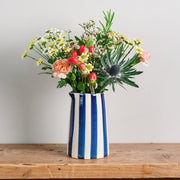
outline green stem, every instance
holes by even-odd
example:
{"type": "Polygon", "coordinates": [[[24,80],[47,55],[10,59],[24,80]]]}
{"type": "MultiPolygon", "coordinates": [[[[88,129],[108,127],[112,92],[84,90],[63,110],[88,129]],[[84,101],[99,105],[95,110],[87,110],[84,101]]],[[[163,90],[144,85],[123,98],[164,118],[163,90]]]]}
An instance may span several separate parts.
{"type": "Polygon", "coordinates": [[[134,46],[133,46],[124,57],[122,60],[123,61],[132,50],[133,50],[134,46]]]}
{"type": "Polygon", "coordinates": [[[37,59],[31,56],[27,55],[26,56],[36,61],[39,61],[37,59]]]}
{"type": "MultiPolygon", "coordinates": [[[[27,55],[26,56],[37,62],[39,60],[31,56],[27,55]]],[[[50,67],[52,67],[50,65],[42,62],[42,64],[47,66],[50,67]]]]}
{"type": "Polygon", "coordinates": [[[39,42],[38,44],[41,50],[43,50],[42,46],[41,46],[39,42]]]}
{"type": "MultiPolygon", "coordinates": [[[[36,48],[36,50],[38,50],[36,51],[40,56],[41,56],[48,61],[48,57],[46,55],[43,54],[43,52],[38,47],[34,45],[35,48],[36,48]],[[39,51],[37,52],[37,51],[39,51]],[[39,52],[39,53],[38,52],[39,52]]],[[[34,47],[33,50],[35,50],[34,47]]]]}
{"type": "Polygon", "coordinates": [[[82,80],[83,88],[83,94],[84,92],[84,84],[83,75],[81,69],[80,70],[82,80]]]}
{"type": "Polygon", "coordinates": [[[99,93],[100,93],[104,90],[107,85],[106,86],[102,86],[100,90],[99,89],[99,93]]]}
{"type": "MultiPolygon", "coordinates": [[[[46,58],[39,53],[39,52],[34,49],[33,50],[45,59],[46,58]]],[[[48,64],[47,64],[48,66],[50,65],[48,64]]],[[[44,62],[44,64],[45,64],[45,63],[44,62]]]]}
{"type": "Polygon", "coordinates": [[[129,47],[129,43],[124,49],[123,51],[125,52],[129,47]]]}

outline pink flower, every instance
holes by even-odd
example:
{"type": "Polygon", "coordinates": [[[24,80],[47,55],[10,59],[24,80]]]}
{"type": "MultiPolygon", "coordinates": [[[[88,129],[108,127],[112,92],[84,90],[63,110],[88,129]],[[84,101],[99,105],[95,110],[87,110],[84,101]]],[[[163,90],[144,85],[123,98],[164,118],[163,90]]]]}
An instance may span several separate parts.
{"type": "Polygon", "coordinates": [[[142,50],[139,54],[140,61],[144,63],[146,65],[150,64],[148,62],[148,61],[150,58],[150,54],[144,50],[142,50]]]}
{"type": "Polygon", "coordinates": [[[69,64],[67,59],[59,59],[61,60],[56,60],[53,64],[53,72],[54,70],[53,76],[56,78],[60,78],[64,79],[66,78],[66,74],[67,74],[72,71],[72,66],[70,65],[69,64]]]}

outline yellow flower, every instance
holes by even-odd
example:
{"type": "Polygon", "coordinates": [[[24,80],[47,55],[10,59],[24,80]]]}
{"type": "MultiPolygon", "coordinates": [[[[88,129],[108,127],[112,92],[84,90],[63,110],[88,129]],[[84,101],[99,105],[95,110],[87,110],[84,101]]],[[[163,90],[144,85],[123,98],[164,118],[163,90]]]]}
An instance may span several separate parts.
{"type": "Polygon", "coordinates": [[[87,75],[88,73],[87,69],[85,67],[83,70],[84,75],[87,75]]]}
{"type": "Polygon", "coordinates": [[[108,34],[109,38],[116,37],[118,34],[115,32],[111,32],[108,34]]]}
{"type": "Polygon", "coordinates": [[[137,46],[136,51],[138,53],[140,53],[144,50],[142,48],[138,47],[137,46]]]}
{"type": "Polygon", "coordinates": [[[110,50],[115,49],[113,48],[115,47],[111,46],[112,47],[108,46],[108,49],[112,49],[110,50]]]}
{"type": "Polygon", "coordinates": [[[36,35],[29,43],[28,46],[28,50],[31,50],[35,44],[37,42],[35,41],[37,37],[36,35]]]}
{"type": "Polygon", "coordinates": [[[89,64],[85,64],[85,69],[84,67],[83,72],[85,75],[90,73],[93,69],[94,68],[92,64],[88,63],[89,64]]]}
{"type": "Polygon", "coordinates": [[[21,57],[23,59],[27,56],[27,52],[25,50],[21,57]]]}
{"type": "Polygon", "coordinates": [[[35,44],[35,40],[34,39],[30,41],[28,45],[28,50],[31,50],[35,44]]]}
{"type": "Polygon", "coordinates": [[[64,47],[63,50],[67,53],[71,51],[73,49],[69,47],[64,47]]]}
{"type": "Polygon", "coordinates": [[[125,36],[124,41],[129,44],[130,43],[130,39],[126,37],[125,36]]]}
{"type": "Polygon", "coordinates": [[[125,36],[125,35],[119,34],[122,39],[128,38],[125,36]]]}
{"type": "Polygon", "coordinates": [[[47,47],[51,47],[52,48],[53,47],[55,43],[52,41],[48,43],[47,47]]]}
{"type": "Polygon", "coordinates": [[[49,53],[48,51],[49,56],[55,55],[58,51],[58,49],[51,48],[53,49],[50,49],[49,53]]]}
{"type": "Polygon", "coordinates": [[[138,39],[133,39],[133,40],[136,46],[137,45],[138,46],[142,44],[142,42],[138,39]]]}
{"type": "Polygon", "coordinates": [[[129,44],[131,44],[131,40],[127,37],[124,35],[120,34],[121,39],[124,39],[122,40],[129,44]]]}
{"type": "Polygon", "coordinates": [[[89,55],[85,53],[82,53],[80,57],[79,55],[79,61],[82,62],[86,62],[88,59],[89,55]]]}
{"type": "Polygon", "coordinates": [[[62,37],[61,39],[60,37],[56,39],[57,44],[58,43],[62,41],[62,37]]]}
{"type": "Polygon", "coordinates": [[[51,35],[46,35],[45,38],[48,39],[52,38],[51,35]]]}
{"type": "Polygon", "coordinates": [[[36,63],[37,66],[41,65],[43,61],[44,60],[40,58],[36,63]]]}
{"type": "Polygon", "coordinates": [[[66,43],[67,42],[60,42],[60,44],[59,42],[57,46],[59,50],[60,49],[61,49],[65,47],[66,43]]]}
{"type": "Polygon", "coordinates": [[[135,46],[134,42],[130,40],[129,45],[134,46],[135,46]]]}

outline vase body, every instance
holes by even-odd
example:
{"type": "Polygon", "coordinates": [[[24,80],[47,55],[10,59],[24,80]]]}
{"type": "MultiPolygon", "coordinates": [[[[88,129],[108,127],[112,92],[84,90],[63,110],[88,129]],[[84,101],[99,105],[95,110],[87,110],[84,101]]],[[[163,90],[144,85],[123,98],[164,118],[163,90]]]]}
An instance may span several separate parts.
{"type": "Polygon", "coordinates": [[[108,155],[109,153],[109,146],[107,129],[106,114],[105,102],[104,93],[92,94],[69,93],[71,98],[70,122],[69,131],[69,138],[67,152],[70,157],[81,159],[95,159],[102,158],[108,155]]]}

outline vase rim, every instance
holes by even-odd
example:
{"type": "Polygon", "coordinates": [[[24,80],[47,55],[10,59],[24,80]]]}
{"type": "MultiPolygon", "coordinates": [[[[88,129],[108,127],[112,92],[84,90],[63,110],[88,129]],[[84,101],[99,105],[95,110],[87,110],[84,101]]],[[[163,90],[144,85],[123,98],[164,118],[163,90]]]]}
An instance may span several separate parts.
{"type": "Polygon", "coordinates": [[[94,94],[90,93],[79,93],[69,92],[69,94],[74,94],[87,95],[93,95],[104,94],[104,92],[98,93],[92,93],[94,94]]]}

